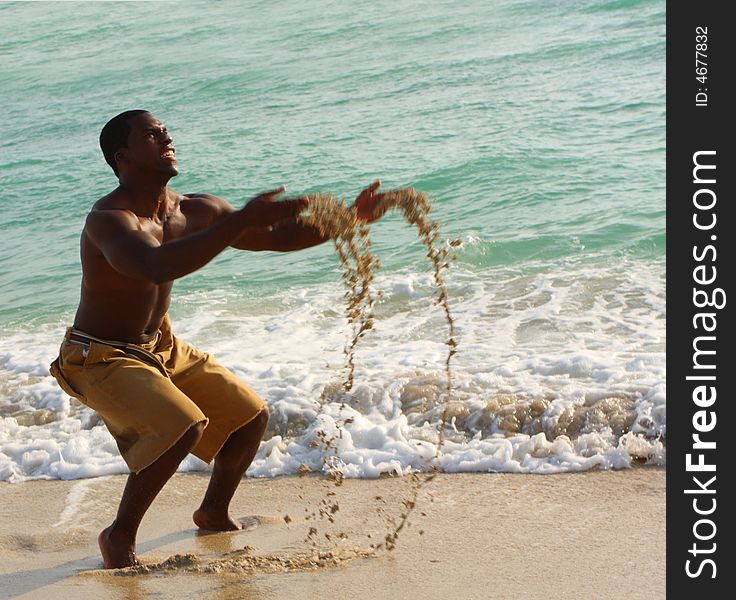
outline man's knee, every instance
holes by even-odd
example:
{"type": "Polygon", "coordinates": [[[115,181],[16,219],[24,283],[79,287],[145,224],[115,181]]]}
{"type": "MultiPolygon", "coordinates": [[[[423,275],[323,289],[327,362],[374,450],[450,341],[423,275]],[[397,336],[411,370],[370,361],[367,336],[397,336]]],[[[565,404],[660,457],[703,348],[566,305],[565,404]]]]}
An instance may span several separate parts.
{"type": "Polygon", "coordinates": [[[231,437],[237,438],[239,442],[248,444],[253,442],[254,438],[258,438],[259,441],[266,429],[269,419],[269,413],[265,405],[262,410],[246,424],[234,432],[231,437]]]}

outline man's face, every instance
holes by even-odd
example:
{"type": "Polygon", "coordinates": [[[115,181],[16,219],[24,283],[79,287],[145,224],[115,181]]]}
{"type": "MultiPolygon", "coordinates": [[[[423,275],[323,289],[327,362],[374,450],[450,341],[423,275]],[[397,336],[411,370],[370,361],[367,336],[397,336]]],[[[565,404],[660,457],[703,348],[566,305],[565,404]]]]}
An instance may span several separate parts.
{"type": "Polygon", "coordinates": [[[172,139],[163,123],[153,115],[149,113],[144,113],[131,118],[128,123],[131,129],[128,138],[128,147],[120,150],[121,155],[133,169],[150,172],[156,172],[172,177],[178,175],[178,162],[176,158],[172,139]]]}

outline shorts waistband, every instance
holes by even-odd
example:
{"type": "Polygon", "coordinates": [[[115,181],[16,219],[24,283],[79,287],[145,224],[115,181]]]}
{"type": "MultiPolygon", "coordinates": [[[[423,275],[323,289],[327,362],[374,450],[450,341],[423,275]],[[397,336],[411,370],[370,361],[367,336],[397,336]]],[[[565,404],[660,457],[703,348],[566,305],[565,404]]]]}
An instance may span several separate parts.
{"type": "MultiPolygon", "coordinates": [[[[120,350],[132,357],[156,367],[166,376],[168,377],[165,367],[157,357],[149,350],[145,346],[111,340],[101,339],[71,327],[67,329],[65,337],[69,342],[89,348],[91,342],[103,344],[120,350]]],[[[145,345],[153,349],[160,339],[162,333],[159,331],[153,341],[145,345]]]]}

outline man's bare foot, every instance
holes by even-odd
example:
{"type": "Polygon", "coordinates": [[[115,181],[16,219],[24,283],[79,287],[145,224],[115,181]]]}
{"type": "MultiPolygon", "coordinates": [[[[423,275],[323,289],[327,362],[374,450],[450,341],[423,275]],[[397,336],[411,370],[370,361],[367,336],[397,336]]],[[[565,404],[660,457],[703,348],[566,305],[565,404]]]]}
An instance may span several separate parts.
{"type": "Polygon", "coordinates": [[[104,567],[108,569],[115,568],[120,568],[132,566],[139,564],[135,554],[135,546],[133,542],[126,537],[116,533],[112,525],[100,532],[98,539],[98,543],[102,554],[104,567]]]}
{"type": "Polygon", "coordinates": [[[200,529],[210,531],[235,531],[243,529],[242,523],[229,517],[227,513],[223,514],[216,514],[201,507],[193,513],[193,521],[200,529]]]}

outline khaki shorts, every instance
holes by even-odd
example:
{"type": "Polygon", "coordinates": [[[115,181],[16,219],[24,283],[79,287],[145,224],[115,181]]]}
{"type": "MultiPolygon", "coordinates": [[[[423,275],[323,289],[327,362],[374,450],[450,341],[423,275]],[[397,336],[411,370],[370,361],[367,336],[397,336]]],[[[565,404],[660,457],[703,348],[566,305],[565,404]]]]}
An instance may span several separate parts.
{"type": "Polygon", "coordinates": [[[251,421],[265,408],[265,404],[255,391],[218,363],[210,356],[179,340],[172,334],[168,314],[153,341],[143,346],[94,338],[78,330],[68,328],[58,356],[49,369],[64,391],[96,411],[101,417],[116,441],[123,458],[132,472],[137,473],[154,462],[180,439],[195,424],[205,422],[203,437],[191,453],[208,463],[212,460],[232,433],[251,421]]]}

